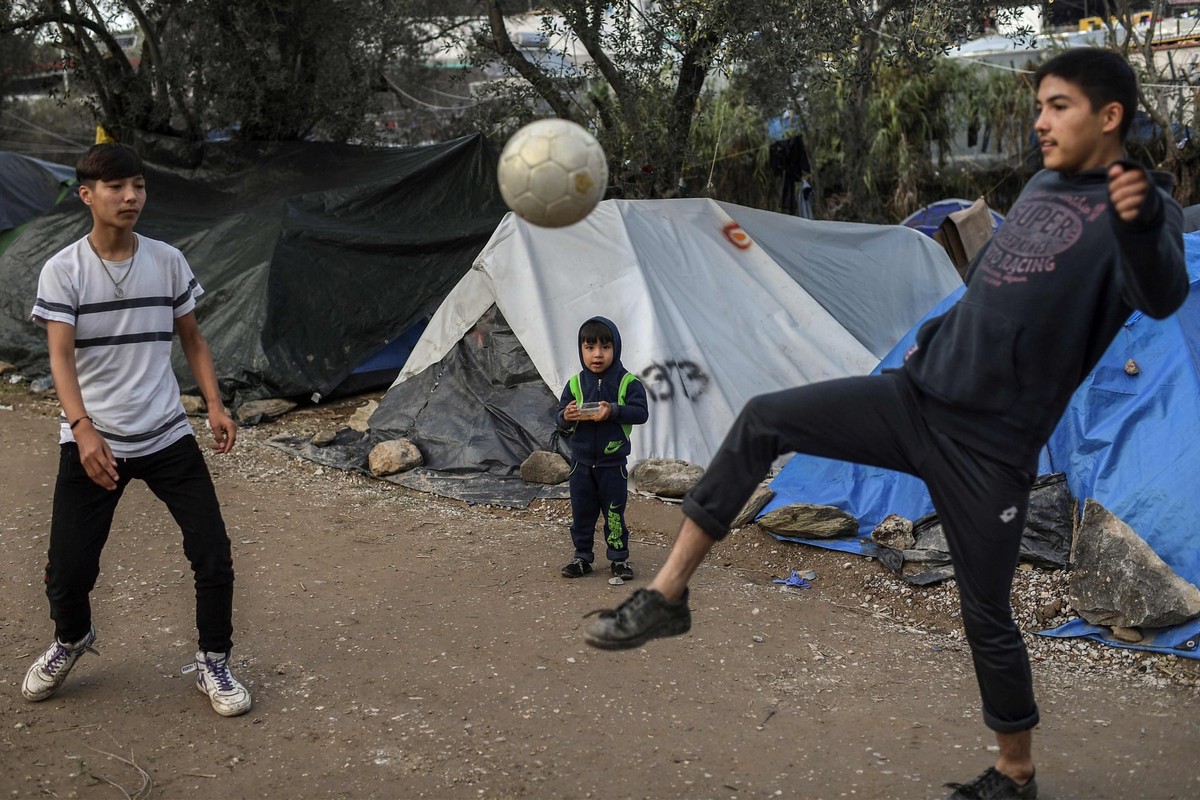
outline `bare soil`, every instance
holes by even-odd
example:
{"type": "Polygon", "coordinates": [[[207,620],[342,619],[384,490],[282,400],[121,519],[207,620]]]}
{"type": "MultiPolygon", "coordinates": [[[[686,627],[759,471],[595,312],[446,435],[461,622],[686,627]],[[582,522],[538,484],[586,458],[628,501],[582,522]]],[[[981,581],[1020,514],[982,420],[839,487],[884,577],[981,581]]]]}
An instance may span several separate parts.
{"type": "MultiPolygon", "coordinates": [[[[25,669],[52,638],[42,583],[57,451],[55,402],[4,384],[0,394],[0,451],[3,455],[0,538],[0,797],[147,798],[919,798],[944,796],[943,781],[970,779],[995,759],[992,737],[981,724],[973,674],[952,603],[953,586],[915,592],[870,560],[778,541],[751,525],[719,545],[692,584],[693,630],[688,635],[621,654],[591,650],[580,639],[588,610],[615,605],[660,565],[680,520],[677,505],[635,496],[629,512],[637,580],[611,587],[604,569],[582,580],[564,580],[557,572],[570,555],[567,501],[541,502],[521,511],[469,506],[296,459],[265,443],[277,433],[311,433],[343,424],[363,398],[298,410],[273,423],[243,430],[233,454],[209,458],[234,546],[237,575],[234,663],[255,704],[246,716],[220,719],[180,669],[194,651],[192,588],[177,529],[163,507],[140,483],[130,488],[119,509],[93,600],[100,656],[85,654],[58,695],[35,705],[19,695],[25,669]],[[812,589],[784,591],[771,582],[797,568],[816,571],[812,589]]],[[[1035,737],[1042,798],[1193,798],[1200,795],[1196,662],[1029,635],[1043,719],[1035,737]]]]}

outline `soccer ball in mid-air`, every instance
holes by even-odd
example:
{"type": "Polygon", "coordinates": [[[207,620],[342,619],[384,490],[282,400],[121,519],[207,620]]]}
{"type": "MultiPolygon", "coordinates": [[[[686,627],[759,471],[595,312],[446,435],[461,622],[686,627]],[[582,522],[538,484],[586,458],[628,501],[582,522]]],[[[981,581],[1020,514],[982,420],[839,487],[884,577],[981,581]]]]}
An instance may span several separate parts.
{"type": "Polygon", "coordinates": [[[580,125],[564,119],[549,118],[535,121],[521,128],[508,140],[500,156],[498,178],[501,195],[510,209],[530,223],[545,227],[561,227],[581,221],[604,196],[608,175],[605,154],[596,139],[580,125]]]}

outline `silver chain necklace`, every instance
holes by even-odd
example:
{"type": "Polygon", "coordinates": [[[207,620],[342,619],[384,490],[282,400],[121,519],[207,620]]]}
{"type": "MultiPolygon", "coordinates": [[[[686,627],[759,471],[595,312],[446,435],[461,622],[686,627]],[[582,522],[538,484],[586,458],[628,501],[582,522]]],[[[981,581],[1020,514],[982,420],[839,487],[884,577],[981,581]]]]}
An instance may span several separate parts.
{"type": "Polygon", "coordinates": [[[119,281],[114,277],[107,264],[95,247],[90,237],[86,237],[89,246],[92,251],[100,262],[106,274],[114,286],[114,290],[116,298],[123,298],[124,292],[121,286],[129,277],[132,272],[136,255],[139,245],[136,235],[134,236],[134,244],[130,259],[128,268],[124,276],[119,281]]]}

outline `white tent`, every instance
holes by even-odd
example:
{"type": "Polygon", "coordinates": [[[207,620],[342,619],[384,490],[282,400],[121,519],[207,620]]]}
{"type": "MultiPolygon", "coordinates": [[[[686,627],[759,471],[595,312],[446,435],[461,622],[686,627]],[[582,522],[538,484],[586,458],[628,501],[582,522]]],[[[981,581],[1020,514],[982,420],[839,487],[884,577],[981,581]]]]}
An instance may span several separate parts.
{"type": "MultiPolygon", "coordinates": [[[[868,373],[916,321],[962,282],[943,249],[929,238],[906,227],[813,221],[704,199],[604,201],[584,221],[563,229],[535,228],[510,213],[501,222],[473,266],[441,304],[390,391],[442,362],[494,305],[510,328],[552,396],[546,415],[553,416],[553,400],[580,366],[576,337],[581,322],[597,314],[613,319],[622,333],[624,366],[640,376],[650,396],[650,420],[634,430],[632,464],[647,458],[675,458],[706,466],[744,402],[756,394],[821,380],[868,373]]],[[[487,413],[463,423],[462,439],[479,443],[487,413]]],[[[390,418],[386,397],[370,423],[374,430],[390,418]]],[[[412,409],[401,414],[409,426],[419,413],[412,409]]],[[[477,408],[491,404],[472,391],[477,408]]],[[[513,412],[499,414],[511,426],[513,412]]]]}

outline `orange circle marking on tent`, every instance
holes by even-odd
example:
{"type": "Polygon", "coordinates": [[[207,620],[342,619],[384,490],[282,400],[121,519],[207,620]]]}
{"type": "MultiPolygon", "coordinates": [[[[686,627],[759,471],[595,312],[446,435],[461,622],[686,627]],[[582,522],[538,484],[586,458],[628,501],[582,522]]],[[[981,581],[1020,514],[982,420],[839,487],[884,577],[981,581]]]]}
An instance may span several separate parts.
{"type": "Polygon", "coordinates": [[[744,250],[748,249],[753,244],[752,240],[737,222],[729,222],[721,230],[730,243],[739,249],[744,250]]]}

